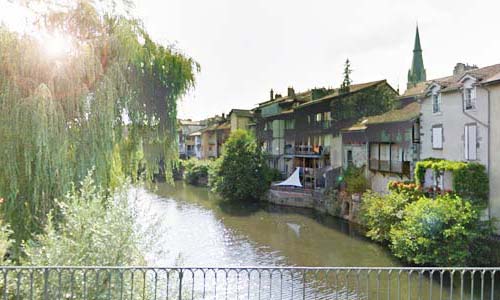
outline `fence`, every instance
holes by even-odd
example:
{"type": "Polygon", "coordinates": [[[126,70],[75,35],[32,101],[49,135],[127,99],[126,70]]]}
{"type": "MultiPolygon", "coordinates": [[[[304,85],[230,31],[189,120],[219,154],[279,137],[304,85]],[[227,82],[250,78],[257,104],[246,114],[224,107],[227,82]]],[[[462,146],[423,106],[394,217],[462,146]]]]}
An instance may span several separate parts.
{"type": "Polygon", "coordinates": [[[170,299],[337,299],[341,300],[362,299],[419,299],[468,299],[500,299],[500,268],[449,268],[441,269],[419,268],[307,268],[297,267],[277,268],[273,267],[227,268],[160,268],[138,267],[0,267],[1,299],[170,299]]]}

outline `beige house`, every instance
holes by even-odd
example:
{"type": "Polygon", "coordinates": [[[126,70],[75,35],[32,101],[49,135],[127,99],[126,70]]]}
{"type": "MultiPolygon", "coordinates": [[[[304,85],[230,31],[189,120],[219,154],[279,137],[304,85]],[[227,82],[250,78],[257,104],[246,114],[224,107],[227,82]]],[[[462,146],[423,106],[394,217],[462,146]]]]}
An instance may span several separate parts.
{"type": "MultiPolygon", "coordinates": [[[[500,118],[497,116],[500,116],[500,72],[485,80],[482,86],[489,93],[489,120],[490,130],[489,134],[490,138],[489,153],[490,153],[489,162],[490,196],[490,201],[489,210],[490,216],[499,220],[500,220],[500,149],[500,118]]],[[[500,233],[500,226],[496,225],[498,229],[497,233],[500,233]]]]}
{"type": "Polygon", "coordinates": [[[228,119],[230,123],[230,131],[233,132],[238,129],[249,130],[251,129],[251,125],[253,124],[254,115],[252,111],[250,110],[237,109],[233,109],[229,112],[228,117],[228,119]]]}

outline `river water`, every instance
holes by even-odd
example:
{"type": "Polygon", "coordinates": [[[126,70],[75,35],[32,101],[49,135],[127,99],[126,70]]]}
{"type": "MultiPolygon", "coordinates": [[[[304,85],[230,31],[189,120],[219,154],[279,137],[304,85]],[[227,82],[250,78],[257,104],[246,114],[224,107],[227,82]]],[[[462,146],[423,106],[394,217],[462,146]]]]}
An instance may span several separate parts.
{"type": "MultiPolygon", "coordinates": [[[[145,252],[148,265],[157,266],[222,267],[260,266],[356,267],[401,267],[401,263],[394,259],[386,249],[364,238],[356,226],[343,220],[317,213],[307,209],[298,209],[250,204],[231,204],[224,202],[205,188],[191,186],[177,181],[174,186],[159,184],[152,190],[138,189],[133,191],[138,202],[138,219],[148,240],[145,252]]],[[[450,288],[449,279],[431,280],[426,275],[410,274],[379,274],[378,282],[384,287],[382,293],[377,288],[377,273],[367,273],[313,274],[317,278],[306,285],[301,280],[305,275],[299,271],[282,274],[259,273],[231,274],[223,280],[219,279],[225,275],[193,275],[191,293],[198,296],[192,298],[237,299],[332,299],[343,296],[354,299],[385,297],[414,299],[406,296],[412,290],[424,290],[426,296],[420,299],[450,297],[450,292],[459,287],[450,288]],[[215,286],[215,291],[209,291],[211,286],[215,286]]]]}

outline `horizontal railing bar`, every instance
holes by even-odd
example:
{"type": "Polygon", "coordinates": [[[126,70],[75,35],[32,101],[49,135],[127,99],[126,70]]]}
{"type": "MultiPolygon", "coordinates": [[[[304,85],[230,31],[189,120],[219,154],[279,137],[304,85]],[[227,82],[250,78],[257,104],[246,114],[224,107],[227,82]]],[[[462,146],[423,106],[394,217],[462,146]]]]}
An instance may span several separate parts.
{"type": "Polygon", "coordinates": [[[259,270],[327,270],[331,271],[340,270],[353,270],[366,271],[370,270],[393,271],[472,271],[500,271],[500,267],[441,267],[437,268],[429,267],[311,267],[293,266],[289,267],[275,266],[243,266],[235,267],[233,266],[227,267],[194,266],[171,267],[139,266],[0,266],[0,269],[9,270],[17,270],[22,269],[26,270],[35,269],[61,269],[68,270],[72,269],[79,270],[132,270],[136,269],[145,270],[204,270],[208,269],[213,270],[240,270],[244,269],[259,270]]]}

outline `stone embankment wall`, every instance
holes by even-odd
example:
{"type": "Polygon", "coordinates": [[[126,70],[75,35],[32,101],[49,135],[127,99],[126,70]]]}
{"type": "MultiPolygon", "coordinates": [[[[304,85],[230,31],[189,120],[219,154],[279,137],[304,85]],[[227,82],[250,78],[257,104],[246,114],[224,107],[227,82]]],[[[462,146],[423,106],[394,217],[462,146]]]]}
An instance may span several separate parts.
{"type": "Polygon", "coordinates": [[[340,192],[336,190],[320,190],[308,191],[292,190],[288,191],[284,190],[275,190],[271,189],[268,193],[267,198],[268,202],[278,205],[305,208],[311,208],[316,210],[333,216],[342,218],[352,222],[359,223],[359,210],[361,198],[359,195],[350,195],[345,192],[340,192]]]}

